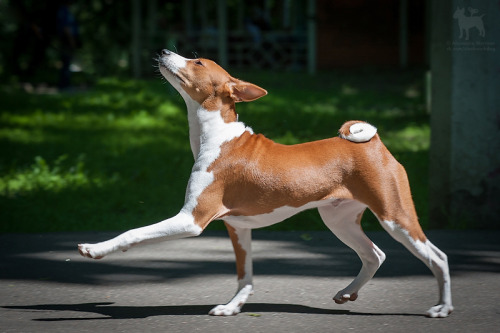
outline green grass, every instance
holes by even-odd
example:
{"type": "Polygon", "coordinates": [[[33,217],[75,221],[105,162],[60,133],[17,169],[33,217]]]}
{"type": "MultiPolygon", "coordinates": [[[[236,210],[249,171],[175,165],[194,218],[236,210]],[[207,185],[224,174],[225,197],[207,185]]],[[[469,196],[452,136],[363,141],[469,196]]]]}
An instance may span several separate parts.
{"type": "MultiPolygon", "coordinates": [[[[7,86],[0,88],[0,232],[29,232],[95,230],[122,230],[149,224],[174,215],[182,206],[185,189],[193,161],[188,140],[188,128],[184,102],[172,88],[161,80],[139,81],[109,78],[99,80],[93,88],[86,92],[53,95],[29,94],[7,86]]],[[[428,116],[424,109],[421,83],[422,75],[418,72],[366,72],[322,73],[314,77],[293,73],[240,73],[236,76],[267,88],[269,95],[255,102],[236,105],[240,119],[255,130],[281,143],[293,144],[337,135],[337,130],[344,121],[351,119],[367,120],[377,126],[382,139],[400,162],[407,168],[417,209],[423,225],[427,226],[428,156],[430,128],[428,116]]],[[[325,228],[316,211],[308,211],[270,228],[282,230],[316,230],[325,228]]],[[[378,229],[378,224],[372,214],[366,214],[363,223],[365,229],[378,229]]],[[[213,222],[209,228],[222,228],[221,222],[213,222]]]]}

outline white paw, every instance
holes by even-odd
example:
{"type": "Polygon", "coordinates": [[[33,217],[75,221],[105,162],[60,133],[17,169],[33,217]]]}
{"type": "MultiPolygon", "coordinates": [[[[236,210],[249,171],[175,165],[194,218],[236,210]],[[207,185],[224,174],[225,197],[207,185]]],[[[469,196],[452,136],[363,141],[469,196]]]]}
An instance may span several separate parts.
{"type": "Polygon", "coordinates": [[[79,244],[78,247],[79,252],[82,256],[94,259],[100,259],[104,257],[104,254],[99,253],[96,248],[97,246],[93,244],[79,244]]]}
{"type": "Polygon", "coordinates": [[[346,292],[342,290],[337,293],[333,299],[337,304],[343,304],[347,302],[348,301],[354,301],[358,298],[358,294],[356,292],[350,293],[346,293],[346,292]]]}
{"type": "Polygon", "coordinates": [[[431,318],[444,318],[448,316],[454,309],[452,305],[448,304],[440,304],[431,308],[427,311],[426,315],[431,318]]]}
{"type": "Polygon", "coordinates": [[[230,316],[238,314],[241,310],[241,306],[236,306],[231,304],[227,304],[225,305],[219,305],[210,310],[209,314],[215,316],[230,316]]]}
{"type": "Polygon", "coordinates": [[[248,298],[253,292],[253,287],[250,283],[239,290],[230,302],[224,305],[219,305],[210,310],[209,314],[216,316],[228,316],[235,315],[241,312],[241,309],[246,302],[248,298]]]}

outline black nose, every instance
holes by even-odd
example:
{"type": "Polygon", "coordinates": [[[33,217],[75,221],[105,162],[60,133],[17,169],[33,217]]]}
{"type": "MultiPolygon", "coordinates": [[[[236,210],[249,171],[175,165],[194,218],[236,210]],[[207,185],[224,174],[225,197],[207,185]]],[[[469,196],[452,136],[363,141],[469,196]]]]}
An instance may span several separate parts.
{"type": "Polygon", "coordinates": [[[161,51],[162,55],[166,55],[167,56],[171,54],[171,52],[169,50],[165,49],[164,49],[161,51]]]}

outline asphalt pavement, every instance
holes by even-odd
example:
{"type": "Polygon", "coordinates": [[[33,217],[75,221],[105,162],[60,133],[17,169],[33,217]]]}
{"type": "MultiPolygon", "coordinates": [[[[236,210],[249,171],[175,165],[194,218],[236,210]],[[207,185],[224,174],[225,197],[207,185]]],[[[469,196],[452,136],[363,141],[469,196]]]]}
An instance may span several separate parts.
{"type": "Polygon", "coordinates": [[[328,232],[274,232],[254,231],[254,273],[255,293],[239,315],[230,317],[214,317],[206,315],[213,306],[227,302],[237,290],[234,257],[229,239],[225,232],[208,232],[199,237],[168,242],[134,248],[125,253],[115,253],[99,261],[80,257],[76,245],[80,242],[96,242],[110,238],[118,233],[0,234],[0,332],[261,332],[498,332],[500,322],[500,231],[433,231],[426,233],[432,242],[448,254],[452,278],[452,288],[455,311],[446,319],[431,319],[424,316],[425,311],[437,301],[437,285],[429,270],[384,232],[373,232],[367,234],[387,255],[387,259],[374,278],[361,291],[357,301],[342,305],[335,304],[332,299],[336,292],[347,285],[359,271],[360,261],[354,253],[328,232]]]}

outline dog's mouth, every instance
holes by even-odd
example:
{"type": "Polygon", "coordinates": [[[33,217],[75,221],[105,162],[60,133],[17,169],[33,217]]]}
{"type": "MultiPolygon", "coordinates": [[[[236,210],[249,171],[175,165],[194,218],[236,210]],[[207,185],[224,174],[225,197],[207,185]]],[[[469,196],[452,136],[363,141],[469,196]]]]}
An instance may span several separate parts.
{"type": "Polygon", "coordinates": [[[167,64],[160,58],[159,61],[159,67],[160,71],[164,77],[168,79],[168,76],[170,76],[174,78],[182,84],[185,84],[185,82],[183,78],[177,73],[174,71],[172,67],[167,64]]]}
{"type": "Polygon", "coordinates": [[[160,71],[161,74],[171,83],[173,83],[168,79],[170,78],[174,79],[178,82],[185,85],[186,84],[184,79],[178,74],[178,71],[173,64],[169,63],[168,59],[164,59],[162,56],[158,57],[158,67],[160,71]]]}

